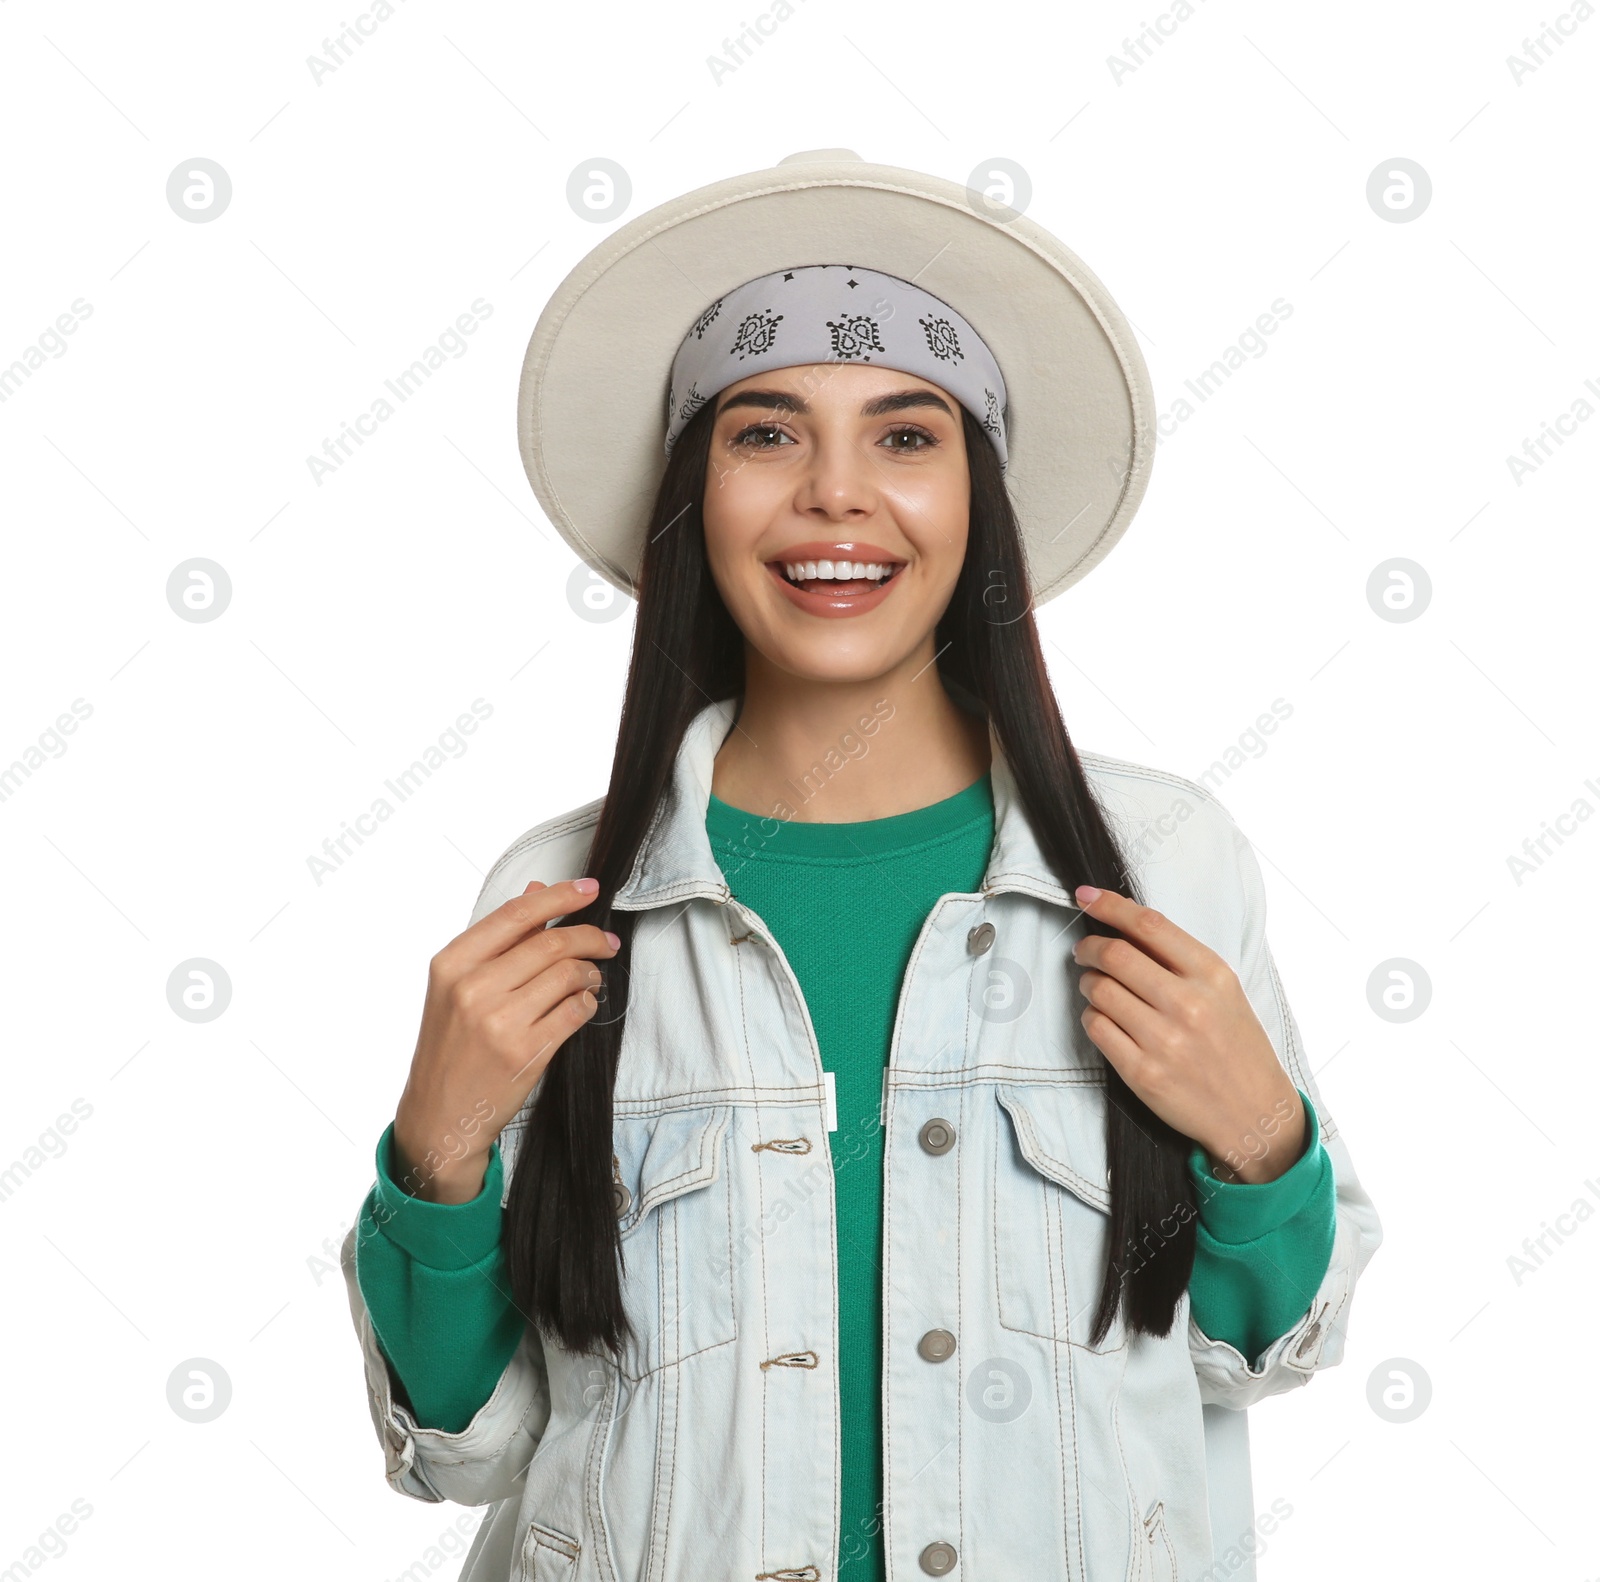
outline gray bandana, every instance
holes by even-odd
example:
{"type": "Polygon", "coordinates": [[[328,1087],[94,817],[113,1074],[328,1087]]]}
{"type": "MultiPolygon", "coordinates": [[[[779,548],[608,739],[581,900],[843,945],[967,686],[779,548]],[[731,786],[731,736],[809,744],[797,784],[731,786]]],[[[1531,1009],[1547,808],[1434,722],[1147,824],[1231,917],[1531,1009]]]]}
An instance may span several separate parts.
{"type": "Polygon", "coordinates": [[[995,358],[967,321],[946,303],[900,277],[847,265],[814,265],[773,272],[747,282],[715,301],[691,327],[674,359],[668,396],[666,451],[698,409],[727,386],[764,369],[839,362],[871,363],[915,375],[946,390],[976,417],[992,440],[1004,470],[1008,458],[1004,426],[1007,389],[995,358]]]}

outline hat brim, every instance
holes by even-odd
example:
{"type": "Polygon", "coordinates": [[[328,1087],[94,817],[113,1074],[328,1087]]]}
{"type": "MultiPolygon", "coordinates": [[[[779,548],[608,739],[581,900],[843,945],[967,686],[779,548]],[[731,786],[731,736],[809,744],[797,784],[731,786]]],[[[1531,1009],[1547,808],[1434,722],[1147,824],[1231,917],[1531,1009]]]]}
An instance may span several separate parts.
{"type": "Polygon", "coordinates": [[[959,310],[988,345],[1007,383],[1007,486],[1022,525],[1034,606],[1062,592],[1098,564],[1124,532],[1144,494],[1155,447],[1149,375],[1129,324],[1096,276],[1049,232],[1022,215],[1001,221],[979,212],[966,188],[938,177],[852,159],[834,158],[778,166],[711,184],[662,204],[618,229],[584,258],[558,287],[537,322],[526,354],[519,390],[518,437],[525,470],[541,506],[566,541],[599,575],[634,597],[653,498],[665,467],[665,410],[672,361],[684,335],[713,300],[758,275],[797,265],[846,262],[909,279],[959,310]]]}

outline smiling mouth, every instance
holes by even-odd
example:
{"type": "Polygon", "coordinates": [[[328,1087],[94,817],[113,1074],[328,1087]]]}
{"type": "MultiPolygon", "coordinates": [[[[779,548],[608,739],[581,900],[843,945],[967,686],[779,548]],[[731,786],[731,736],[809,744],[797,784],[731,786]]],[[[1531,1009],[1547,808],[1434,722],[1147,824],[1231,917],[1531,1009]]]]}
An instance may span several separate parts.
{"type": "Polygon", "coordinates": [[[905,562],[832,560],[824,558],[787,561],[781,560],[768,562],[769,569],[789,585],[806,592],[823,594],[836,598],[872,592],[892,581],[903,568],[905,562]]]}

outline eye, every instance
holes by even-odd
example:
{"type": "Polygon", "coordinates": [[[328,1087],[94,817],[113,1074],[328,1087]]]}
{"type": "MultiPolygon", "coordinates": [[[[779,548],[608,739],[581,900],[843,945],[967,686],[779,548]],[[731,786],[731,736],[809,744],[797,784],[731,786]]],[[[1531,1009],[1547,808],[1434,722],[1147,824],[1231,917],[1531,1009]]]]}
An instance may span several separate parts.
{"type": "Polygon", "coordinates": [[[782,429],[772,423],[756,423],[748,426],[734,435],[729,443],[734,446],[746,446],[757,449],[776,448],[776,441],[789,438],[782,429]]]}
{"type": "Polygon", "coordinates": [[[887,447],[903,453],[913,453],[939,445],[938,437],[917,425],[905,424],[897,426],[886,433],[884,440],[890,442],[887,447]],[[915,440],[922,443],[898,443],[903,440],[915,440]]]}

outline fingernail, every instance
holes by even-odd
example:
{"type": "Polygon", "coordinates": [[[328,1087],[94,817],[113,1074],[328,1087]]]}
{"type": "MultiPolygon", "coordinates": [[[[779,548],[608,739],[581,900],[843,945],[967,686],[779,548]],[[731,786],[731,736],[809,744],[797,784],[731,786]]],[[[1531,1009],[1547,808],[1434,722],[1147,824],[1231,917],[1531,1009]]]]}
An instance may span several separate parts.
{"type": "Polygon", "coordinates": [[[604,935],[614,950],[620,948],[621,941],[618,935],[608,930],[604,931],[604,935]]]}
{"type": "Polygon", "coordinates": [[[1088,885],[1081,885],[1076,888],[1076,897],[1085,905],[1092,904],[1103,893],[1099,888],[1088,885]]]}
{"type": "Polygon", "coordinates": [[[574,888],[581,893],[592,894],[598,892],[599,884],[597,879],[590,877],[583,877],[574,881],[574,888]]]}

